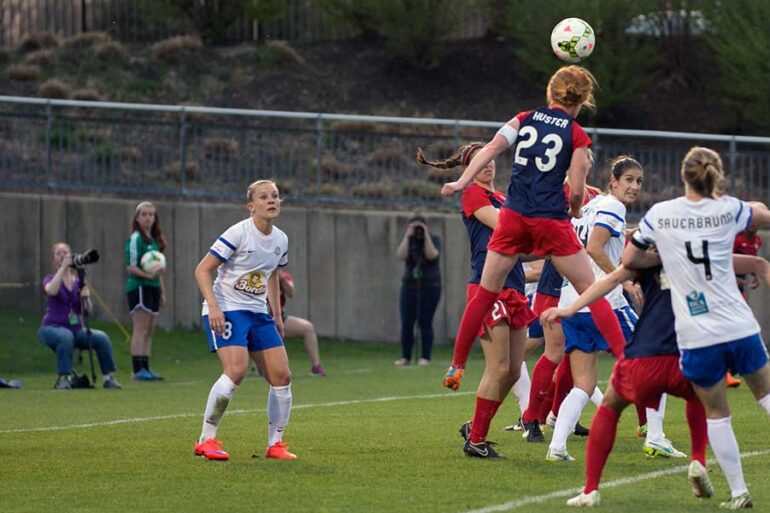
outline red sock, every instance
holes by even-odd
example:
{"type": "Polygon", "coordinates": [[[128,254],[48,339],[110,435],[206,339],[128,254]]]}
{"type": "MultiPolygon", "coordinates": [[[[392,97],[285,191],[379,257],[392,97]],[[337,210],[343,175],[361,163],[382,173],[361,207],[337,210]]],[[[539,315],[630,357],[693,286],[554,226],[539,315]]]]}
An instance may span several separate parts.
{"type": "Polygon", "coordinates": [[[647,424],[647,422],[646,407],[635,404],[638,420],[638,426],[642,426],[646,424],[647,424]]]}
{"type": "Polygon", "coordinates": [[[544,355],[540,356],[533,370],[531,378],[531,386],[529,404],[527,409],[522,416],[524,422],[530,422],[539,418],[539,414],[542,403],[552,382],[554,373],[558,365],[553,362],[544,355]]]}
{"type": "Polygon", "coordinates": [[[574,384],[571,372],[569,353],[565,353],[564,357],[556,371],[555,378],[555,392],[551,411],[558,416],[558,412],[561,404],[573,387],[574,384]]]}
{"type": "Polygon", "coordinates": [[[705,457],[706,447],[708,442],[706,417],[705,410],[701,402],[697,398],[686,402],[686,417],[690,431],[691,441],[691,459],[699,461],[702,465],[706,466],[705,457]]]}
{"type": "Polygon", "coordinates": [[[485,316],[489,313],[499,294],[488,290],[480,286],[474,296],[467,304],[460,324],[455,342],[452,365],[463,369],[468,358],[471,348],[478,334],[485,316]]]}
{"type": "Polygon", "coordinates": [[[547,392],[542,401],[539,409],[538,418],[541,425],[545,424],[547,420],[548,415],[551,410],[554,399],[554,395],[556,390],[556,383],[552,380],[550,384],[547,392]]]}
{"type": "Polygon", "coordinates": [[[592,318],[596,326],[604,338],[608,343],[612,352],[616,358],[620,358],[624,354],[625,339],[617,318],[609,303],[604,297],[589,305],[592,318]]]}
{"type": "Polygon", "coordinates": [[[600,406],[595,415],[591,424],[590,431],[586,448],[586,481],[584,493],[588,494],[594,490],[598,490],[601,474],[614,444],[617,431],[617,426],[619,419],[619,414],[604,406],[600,406]]]}
{"type": "Polygon", "coordinates": [[[476,396],[476,405],[471,425],[470,441],[473,443],[480,443],[486,441],[486,437],[488,433],[490,424],[502,402],[495,401],[476,396]]]}

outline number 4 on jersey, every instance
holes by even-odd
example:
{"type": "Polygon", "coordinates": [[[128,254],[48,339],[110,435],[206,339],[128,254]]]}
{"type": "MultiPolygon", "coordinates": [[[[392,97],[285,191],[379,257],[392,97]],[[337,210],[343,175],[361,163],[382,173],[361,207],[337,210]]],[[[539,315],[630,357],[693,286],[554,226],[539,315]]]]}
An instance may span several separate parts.
{"type": "Polygon", "coordinates": [[[712,280],[711,264],[708,252],[708,240],[702,240],[702,257],[695,257],[692,251],[691,241],[686,241],[685,244],[688,259],[696,265],[703,264],[704,266],[706,280],[712,280]]]}

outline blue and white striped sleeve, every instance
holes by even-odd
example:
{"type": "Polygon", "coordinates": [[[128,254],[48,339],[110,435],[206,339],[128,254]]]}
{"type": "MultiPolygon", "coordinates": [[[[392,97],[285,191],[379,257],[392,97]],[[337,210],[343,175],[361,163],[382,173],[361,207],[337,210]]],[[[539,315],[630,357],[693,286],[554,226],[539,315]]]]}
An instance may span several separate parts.
{"type": "Polygon", "coordinates": [[[735,227],[735,231],[736,235],[741,232],[750,227],[752,223],[753,213],[751,205],[741,200],[734,198],[736,202],[735,227]]]}
{"type": "Polygon", "coordinates": [[[655,214],[651,208],[640,221],[637,229],[632,236],[631,241],[635,246],[641,249],[646,249],[651,245],[655,243],[655,231],[653,227],[655,214]]]}
{"type": "Polygon", "coordinates": [[[230,258],[237,250],[241,243],[243,231],[240,224],[240,223],[232,226],[221,235],[212,245],[209,250],[209,252],[223,263],[230,259],[230,258]]]}
{"type": "Polygon", "coordinates": [[[594,226],[603,227],[609,231],[612,237],[616,238],[625,237],[625,230],[626,224],[625,217],[626,211],[625,206],[618,202],[601,205],[600,210],[597,211],[594,223],[594,226]]]}
{"type": "Polygon", "coordinates": [[[286,239],[281,249],[282,253],[280,258],[279,260],[278,267],[282,268],[287,266],[288,264],[288,239],[286,239]]]}

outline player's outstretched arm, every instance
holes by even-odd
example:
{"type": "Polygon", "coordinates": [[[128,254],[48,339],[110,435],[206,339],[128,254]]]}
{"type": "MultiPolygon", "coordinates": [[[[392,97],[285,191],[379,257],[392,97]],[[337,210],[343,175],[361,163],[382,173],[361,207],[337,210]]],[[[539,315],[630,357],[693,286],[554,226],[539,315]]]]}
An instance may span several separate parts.
{"type": "Polygon", "coordinates": [[[541,323],[551,323],[560,318],[571,317],[580,310],[588,306],[597,300],[603,297],[614,289],[619,285],[633,277],[633,271],[626,269],[622,264],[611,273],[601,279],[596,281],[577,298],[569,307],[562,309],[550,308],[541,315],[541,323]]]}
{"type": "Polygon", "coordinates": [[[755,256],[733,254],[733,260],[734,270],[736,274],[754,274],[762,279],[766,285],[770,287],[770,262],[761,257],[755,256]]]}
{"type": "Polygon", "coordinates": [[[473,180],[477,174],[499,155],[514,144],[519,126],[519,120],[515,118],[504,125],[486,145],[476,153],[471,161],[457,181],[444,184],[441,190],[441,194],[445,196],[450,196],[465,189],[473,180]]]}

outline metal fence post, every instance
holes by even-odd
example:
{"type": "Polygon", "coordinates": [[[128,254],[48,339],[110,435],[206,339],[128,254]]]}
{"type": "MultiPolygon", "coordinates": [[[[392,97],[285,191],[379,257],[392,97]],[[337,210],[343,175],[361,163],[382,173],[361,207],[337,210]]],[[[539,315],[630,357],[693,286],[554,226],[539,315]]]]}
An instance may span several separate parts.
{"type": "Polygon", "coordinates": [[[182,107],[180,114],[180,144],[179,148],[180,154],[180,169],[179,173],[180,179],[180,191],[182,196],[186,196],[187,193],[186,188],[186,127],[187,129],[186,120],[186,112],[185,107],[182,107]]]}
{"type": "Polygon", "coordinates": [[[323,147],[323,122],[322,115],[319,114],[316,121],[317,140],[316,143],[316,188],[317,196],[321,196],[322,163],[323,147]]]}
{"type": "Polygon", "coordinates": [[[454,143],[455,147],[459,147],[460,145],[460,120],[455,120],[455,122],[453,126],[453,131],[454,143]]]}
{"type": "Polygon", "coordinates": [[[46,154],[46,160],[45,169],[47,185],[49,191],[53,188],[52,167],[52,143],[51,139],[52,121],[52,108],[50,98],[46,103],[46,130],[45,134],[46,154]]]}
{"type": "Polygon", "coordinates": [[[735,194],[736,173],[737,173],[736,167],[737,157],[737,145],[735,136],[734,135],[730,138],[729,151],[730,173],[731,177],[730,186],[730,194],[733,195],[735,194]]]}

